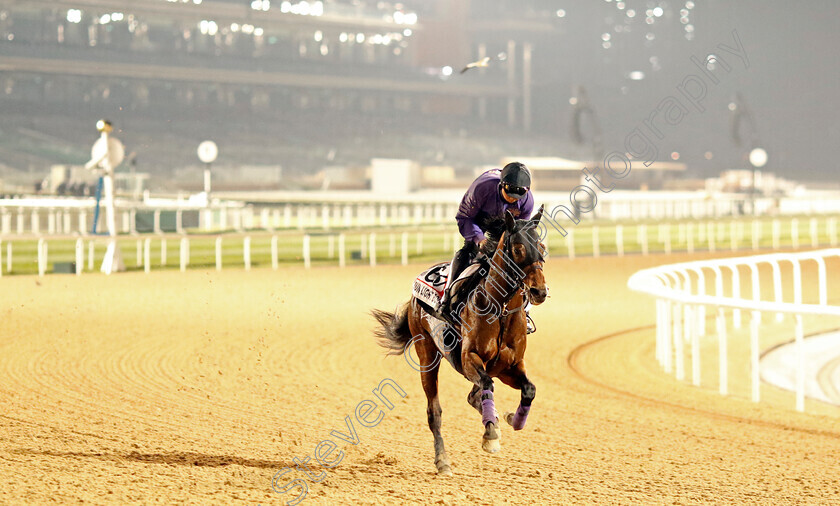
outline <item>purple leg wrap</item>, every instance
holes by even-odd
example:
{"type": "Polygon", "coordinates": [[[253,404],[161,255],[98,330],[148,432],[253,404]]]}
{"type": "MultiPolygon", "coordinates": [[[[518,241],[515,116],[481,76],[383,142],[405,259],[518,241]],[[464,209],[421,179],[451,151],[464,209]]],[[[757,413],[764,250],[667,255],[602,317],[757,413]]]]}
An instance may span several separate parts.
{"type": "Polygon", "coordinates": [[[482,421],[484,425],[490,422],[497,423],[497,419],[495,413],[495,407],[493,397],[493,392],[490,390],[482,390],[482,399],[481,403],[482,409],[482,421]]]}
{"type": "Polygon", "coordinates": [[[530,408],[530,406],[523,406],[520,404],[517,409],[513,418],[511,424],[514,430],[520,430],[524,428],[530,408]]]}

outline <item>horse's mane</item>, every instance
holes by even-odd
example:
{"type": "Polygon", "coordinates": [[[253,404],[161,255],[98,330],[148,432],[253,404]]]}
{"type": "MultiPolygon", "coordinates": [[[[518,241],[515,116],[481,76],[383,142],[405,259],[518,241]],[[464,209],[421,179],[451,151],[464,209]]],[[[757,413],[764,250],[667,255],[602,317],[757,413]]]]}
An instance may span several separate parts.
{"type": "MultiPolygon", "coordinates": [[[[504,218],[495,218],[488,221],[486,225],[486,243],[480,252],[489,257],[492,257],[498,245],[499,239],[505,230],[505,222],[504,218]]],[[[516,220],[513,233],[518,233],[524,231],[533,230],[537,225],[528,220],[516,220]]]]}

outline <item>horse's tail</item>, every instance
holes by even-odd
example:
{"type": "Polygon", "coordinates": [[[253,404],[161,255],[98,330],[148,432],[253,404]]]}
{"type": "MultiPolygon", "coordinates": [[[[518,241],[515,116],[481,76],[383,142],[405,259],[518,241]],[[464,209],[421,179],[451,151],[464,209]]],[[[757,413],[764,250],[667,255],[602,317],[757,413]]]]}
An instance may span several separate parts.
{"type": "Polygon", "coordinates": [[[381,328],[376,329],[375,334],[379,345],[387,349],[387,355],[397,355],[403,353],[406,346],[412,338],[408,322],[408,315],[409,301],[400,306],[392,313],[375,309],[371,311],[372,316],[376,319],[381,326],[381,328]]]}

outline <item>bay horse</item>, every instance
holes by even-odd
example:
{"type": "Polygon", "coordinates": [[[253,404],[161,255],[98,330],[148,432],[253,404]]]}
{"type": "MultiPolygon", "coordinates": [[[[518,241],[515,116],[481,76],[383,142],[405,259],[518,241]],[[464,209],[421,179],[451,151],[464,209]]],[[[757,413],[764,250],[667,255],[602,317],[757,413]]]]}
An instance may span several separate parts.
{"type": "Polygon", "coordinates": [[[546,301],[547,291],[543,270],[543,247],[536,230],[543,213],[543,206],[531,220],[515,220],[511,212],[506,212],[503,231],[495,245],[488,240],[483,253],[490,258],[489,268],[480,273],[485,275],[473,292],[455,308],[453,315],[458,324],[456,329],[429,316],[428,306],[413,296],[393,313],[376,310],[371,312],[381,326],[376,333],[380,344],[391,354],[405,353],[410,362],[409,348],[413,343],[418,359],[422,386],[426,396],[428,424],[434,436],[435,464],[439,475],[452,475],[450,463],[441,434],[441,408],[438,397],[438,375],[442,352],[454,368],[473,384],[466,400],[482,415],[483,429],[482,448],[491,454],[500,451],[500,427],[493,396],[495,377],[507,385],[521,391],[521,401],[515,413],[505,413],[504,420],[516,430],[523,429],[537,389],[526,375],[524,357],[526,346],[526,316],[524,308],[528,299],[535,305],[546,301]],[[435,334],[443,326],[446,334],[435,343],[435,334]]]}

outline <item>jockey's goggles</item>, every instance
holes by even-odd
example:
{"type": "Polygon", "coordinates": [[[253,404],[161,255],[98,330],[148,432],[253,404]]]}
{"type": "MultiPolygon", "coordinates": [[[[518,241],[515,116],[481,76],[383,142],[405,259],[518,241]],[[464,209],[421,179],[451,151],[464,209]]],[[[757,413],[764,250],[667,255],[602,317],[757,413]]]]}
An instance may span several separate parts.
{"type": "Polygon", "coordinates": [[[507,184],[503,184],[502,188],[506,193],[517,200],[523,197],[528,193],[529,187],[525,187],[515,186],[507,184]]]}

